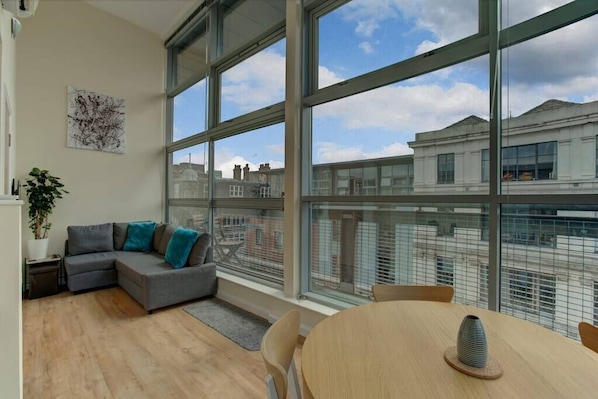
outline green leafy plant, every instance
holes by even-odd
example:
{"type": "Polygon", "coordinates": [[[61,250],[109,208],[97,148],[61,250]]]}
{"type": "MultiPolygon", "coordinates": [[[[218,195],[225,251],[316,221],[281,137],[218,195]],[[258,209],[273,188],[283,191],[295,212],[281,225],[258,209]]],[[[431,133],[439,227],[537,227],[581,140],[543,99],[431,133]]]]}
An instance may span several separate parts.
{"type": "Polygon", "coordinates": [[[34,167],[29,173],[30,178],[26,179],[26,191],[29,203],[29,227],[34,235],[35,239],[40,239],[47,238],[47,234],[51,227],[51,223],[48,220],[56,204],[56,200],[62,198],[62,193],[69,193],[63,189],[64,185],[60,182],[60,178],[51,175],[48,170],[44,170],[34,167]]]}

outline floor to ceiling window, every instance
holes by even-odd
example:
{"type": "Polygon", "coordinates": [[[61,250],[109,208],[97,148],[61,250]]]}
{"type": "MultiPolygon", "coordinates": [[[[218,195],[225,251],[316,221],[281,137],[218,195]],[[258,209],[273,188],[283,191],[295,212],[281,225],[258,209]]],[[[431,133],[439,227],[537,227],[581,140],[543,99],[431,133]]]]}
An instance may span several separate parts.
{"type": "Polygon", "coordinates": [[[329,3],[311,12],[317,63],[310,68],[314,88],[305,98],[311,118],[311,192],[303,198],[310,210],[309,261],[302,265],[308,270],[309,292],[317,299],[331,298],[357,304],[371,298],[372,283],[453,284],[457,302],[487,307],[489,292],[495,292],[498,300],[491,308],[534,321],[574,338],[579,320],[592,320],[594,309],[594,271],[598,269],[595,202],[598,186],[595,157],[598,116],[598,50],[590,40],[596,32],[597,5],[584,2],[476,2],[448,4],[443,7],[429,7],[429,1],[405,6],[395,2],[375,3],[356,1],[329,3]],[[412,165],[412,180],[390,178],[387,171],[407,162],[412,165]],[[465,15],[472,24],[460,24],[452,19],[465,15]],[[493,214],[501,214],[494,222],[498,233],[489,230],[493,214]],[[497,262],[491,258],[492,248],[499,248],[497,262]],[[490,146],[498,149],[496,158],[491,158],[490,146]],[[394,192],[394,184],[409,186],[394,192]],[[338,35],[342,47],[332,40],[338,35]],[[491,41],[499,39],[496,51],[491,41]],[[490,162],[499,162],[494,170],[490,162]]]}
{"type": "Polygon", "coordinates": [[[170,222],[213,234],[214,261],[220,269],[281,286],[283,277],[282,256],[282,204],[284,173],[284,132],[285,50],[284,28],[285,2],[270,0],[258,0],[250,2],[225,0],[200,9],[194,20],[170,41],[169,48],[169,93],[172,119],[172,138],[167,146],[168,162],[168,218],[170,222]]]}
{"type": "Polygon", "coordinates": [[[213,233],[218,268],[281,287],[289,283],[282,270],[301,268],[301,293],[310,299],[340,306],[370,301],[372,283],[453,285],[457,302],[497,310],[536,322],[575,338],[577,321],[595,319],[598,260],[598,160],[598,48],[592,43],[598,28],[598,3],[583,1],[454,1],[442,2],[304,1],[304,19],[285,21],[285,2],[272,0],[215,1],[169,44],[169,91],[172,125],[168,145],[168,215],[173,222],[213,233]],[[300,207],[301,243],[300,264],[285,265],[284,251],[293,237],[284,237],[286,213],[296,211],[300,207]],[[282,208],[286,176],[300,176],[301,195],[291,210],[282,208]],[[303,27],[296,44],[302,49],[300,61],[287,52],[286,23],[289,30],[303,27]],[[285,106],[286,83],[302,88],[302,100],[285,106]],[[285,164],[285,151],[297,153],[301,161],[300,174],[285,164]],[[285,127],[285,115],[298,108],[300,124],[285,127]],[[302,65],[297,76],[287,76],[286,64],[302,65]],[[302,143],[295,148],[284,148],[289,142],[302,143]]]}

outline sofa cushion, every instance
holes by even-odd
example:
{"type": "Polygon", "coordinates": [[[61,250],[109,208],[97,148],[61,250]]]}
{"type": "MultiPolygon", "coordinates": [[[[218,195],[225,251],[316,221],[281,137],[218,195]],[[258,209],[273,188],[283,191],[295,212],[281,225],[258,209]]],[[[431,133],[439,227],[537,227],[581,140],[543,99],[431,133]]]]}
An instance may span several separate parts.
{"type": "Polygon", "coordinates": [[[170,264],[171,264],[174,269],[182,268],[186,263],[192,248],[199,236],[198,232],[194,230],[177,227],[173,233],[167,246],[167,249],[165,255],[165,261],[170,264]]]}
{"type": "Polygon", "coordinates": [[[163,256],[153,253],[149,253],[142,256],[134,257],[118,257],[115,262],[116,268],[119,274],[123,274],[130,280],[139,286],[143,286],[143,275],[168,271],[172,271],[172,266],[165,262],[163,256]]]}
{"type": "Polygon", "coordinates": [[[103,224],[82,226],[67,226],[68,246],[69,255],[76,255],[99,252],[114,251],[113,238],[113,227],[112,223],[107,223],[103,224]]]}
{"type": "Polygon", "coordinates": [[[205,263],[205,259],[208,251],[211,245],[211,235],[208,233],[202,233],[198,238],[191,250],[187,260],[187,266],[199,266],[205,263]]]}
{"type": "Polygon", "coordinates": [[[127,239],[123,247],[123,251],[140,251],[147,252],[151,251],[153,243],[153,236],[156,224],[153,222],[133,222],[129,224],[127,232],[127,239]]]}
{"type": "Polygon", "coordinates": [[[113,224],[114,246],[114,250],[122,250],[122,249],[127,237],[127,233],[129,222],[115,222],[113,224]]]}
{"type": "Polygon", "coordinates": [[[91,253],[72,256],[66,256],[64,259],[64,266],[69,276],[101,270],[107,270],[114,269],[115,265],[115,259],[118,257],[117,252],[101,252],[97,253],[91,253]]]}
{"type": "Polygon", "coordinates": [[[162,236],[159,247],[158,252],[159,254],[164,255],[165,255],[169,241],[175,229],[175,226],[168,224],[165,229],[162,236]]]}
{"type": "Polygon", "coordinates": [[[167,225],[166,223],[159,223],[158,225],[157,223],[155,230],[154,229],[153,244],[153,251],[154,251],[158,252],[159,250],[161,240],[167,225]]]}

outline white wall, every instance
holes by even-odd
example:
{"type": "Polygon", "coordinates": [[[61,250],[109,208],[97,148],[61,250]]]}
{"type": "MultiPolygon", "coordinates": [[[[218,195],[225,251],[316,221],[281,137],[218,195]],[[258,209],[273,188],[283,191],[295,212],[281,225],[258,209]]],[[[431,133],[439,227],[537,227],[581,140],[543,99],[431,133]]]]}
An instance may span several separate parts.
{"type": "MultiPolygon", "coordinates": [[[[21,257],[20,234],[21,224],[20,220],[21,208],[20,201],[0,201],[0,267],[3,273],[0,283],[0,390],[2,398],[22,398],[22,353],[21,278],[20,261],[21,257]]],[[[0,194],[6,194],[6,182],[12,179],[14,168],[14,146],[9,148],[11,161],[7,162],[6,138],[9,133],[14,133],[15,122],[16,50],[15,41],[11,36],[11,20],[12,14],[0,8],[0,194]]]]}
{"type": "MultiPolygon", "coordinates": [[[[165,115],[164,80],[166,61],[166,51],[159,37],[80,1],[41,1],[33,17],[22,20],[23,28],[17,39],[17,152],[16,175],[23,182],[32,166],[47,169],[53,174],[60,177],[70,193],[58,202],[51,219],[49,253],[63,253],[67,225],[82,225],[118,221],[149,220],[162,221],[163,210],[165,164],[163,156],[165,115]],[[126,100],[126,153],[122,154],[67,148],[67,89],[68,85],[126,100]]],[[[33,236],[28,228],[27,207],[23,206],[23,244],[33,236]]],[[[23,189],[21,198],[25,198],[23,189]]]]}
{"type": "Polygon", "coordinates": [[[21,289],[22,280],[20,266],[20,222],[22,201],[6,200],[0,200],[0,255],[0,263],[3,272],[0,281],[0,397],[8,399],[23,398],[22,381],[22,312],[21,289]]]}
{"type": "Polygon", "coordinates": [[[14,176],[15,166],[15,154],[14,145],[7,149],[7,137],[9,133],[14,134],[15,122],[16,118],[15,113],[15,93],[16,79],[15,75],[16,63],[16,51],[15,40],[11,36],[11,22],[12,14],[0,8],[0,119],[0,194],[10,194],[9,190],[11,181],[14,176]]]}

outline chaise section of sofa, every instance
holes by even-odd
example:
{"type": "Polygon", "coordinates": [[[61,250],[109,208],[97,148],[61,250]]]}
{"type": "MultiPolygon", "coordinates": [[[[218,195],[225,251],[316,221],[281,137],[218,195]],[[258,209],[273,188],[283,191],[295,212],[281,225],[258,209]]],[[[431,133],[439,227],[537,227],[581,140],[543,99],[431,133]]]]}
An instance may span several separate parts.
{"type": "Polygon", "coordinates": [[[107,223],[107,224],[87,226],[69,226],[64,261],[69,291],[76,292],[118,284],[150,313],[155,309],[215,294],[217,289],[216,267],[212,261],[211,234],[205,233],[200,235],[191,248],[183,267],[175,268],[165,260],[165,254],[176,227],[169,224],[158,224],[153,231],[149,247],[150,251],[126,250],[127,229],[128,223],[107,223]]]}
{"type": "Polygon", "coordinates": [[[169,264],[164,261],[164,257],[159,254],[149,254],[149,256],[116,258],[116,267],[118,274],[118,284],[150,313],[156,309],[206,296],[214,295],[217,289],[216,266],[213,262],[205,262],[201,265],[185,267],[181,269],[175,269],[169,264]]]}

